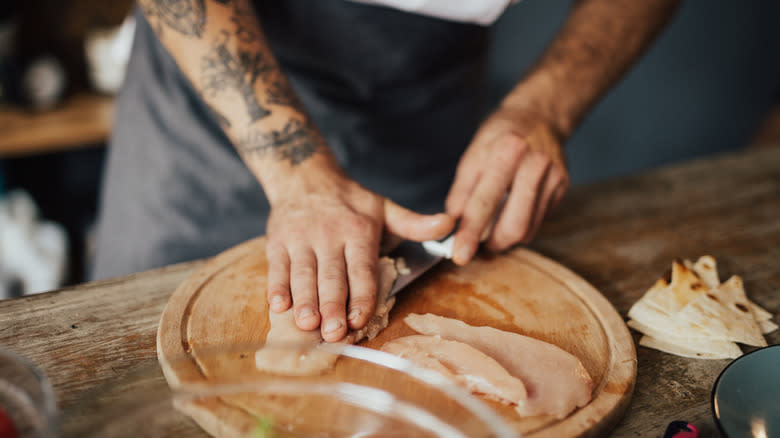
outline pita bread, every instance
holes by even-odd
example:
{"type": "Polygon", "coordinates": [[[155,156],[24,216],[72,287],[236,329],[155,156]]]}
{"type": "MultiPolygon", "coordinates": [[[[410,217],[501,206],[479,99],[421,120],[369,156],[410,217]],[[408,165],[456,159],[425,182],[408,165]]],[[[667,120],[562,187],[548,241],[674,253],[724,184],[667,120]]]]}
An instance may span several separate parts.
{"type": "Polygon", "coordinates": [[[735,342],[758,346],[767,345],[762,335],[776,330],[778,326],[772,320],[772,314],[746,298],[741,278],[733,277],[725,283],[720,283],[716,260],[712,256],[706,255],[699,258],[695,263],[688,260],[674,260],[669,274],[664,278],[659,279],[629,311],[628,326],[646,335],[639,344],[682,356],[701,358],[731,358],[739,356],[741,352],[735,342]]]}
{"type": "Polygon", "coordinates": [[[767,321],[771,320],[773,315],[752,301],[748,300],[748,304],[755,317],[756,321],[767,321]]]}
{"type": "Polygon", "coordinates": [[[684,261],[691,264],[690,268],[694,271],[706,286],[711,289],[720,285],[719,276],[717,270],[717,263],[713,256],[706,255],[701,257],[694,263],[690,263],[689,259],[684,261]]]}
{"type": "Polygon", "coordinates": [[[673,319],[680,323],[689,323],[700,327],[712,334],[714,339],[724,338],[728,340],[755,346],[766,346],[767,344],[748,304],[744,291],[741,278],[733,275],[729,280],[695,299],[674,315],[673,319]]]}
{"type": "Polygon", "coordinates": [[[669,314],[673,314],[679,311],[690,302],[700,296],[705,294],[707,289],[701,280],[694,271],[686,267],[682,261],[676,260],[672,264],[671,279],[667,287],[662,287],[665,282],[664,278],[657,281],[653,288],[646,293],[643,299],[649,304],[669,314]]]}
{"type": "Polygon", "coordinates": [[[779,328],[779,326],[773,322],[768,320],[766,321],[758,321],[759,328],[761,329],[762,334],[768,334],[773,332],[779,328]]]}
{"type": "Polygon", "coordinates": [[[639,343],[639,345],[684,357],[703,359],[729,359],[738,357],[742,354],[738,347],[735,343],[736,350],[730,349],[729,352],[724,351],[719,353],[704,352],[683,347],[661,340],[648,336],[642,336],[639,343]]]}
{"type": "Polygon", "coordinates": [[[779,328],[779,326],[771,320],[773,315],[752,301],[748,300],[748,304],[761,330],[762,334],[768,334],[773,332],[779,328]]]}
{"type": "Polygon", "coordinates": [[[649,326],[643,324],[634,320],[627,321],[628,326],[667,346],[668,349],[677,347],[680,349],[710,354],[718,356],[733,357],[739,357],[742,353],[738,345],[734,342],[722,340],[714,340],[706,336],[704,331],[699,332],[697,337],[693,337],[673,336],[649,326]]]}
{"type": "Polygon", "coordinates": [[[729,341],[725,336],[714,336],[702,327],[694,325],[687,321],[681,321],[674,319],[674,315],[660,311],[654,307],[646,304],[638,302],[632,308],[629,313],[629,317],[632,318],[633,323],[628,325],[635,325],[637,330],[646,334],[661,338],[669,337],[697,339],[711,339],[729,341]],[[653,334],[645,332],[638,327],[652,327],[653,334]]]}
{"type": "Polygon", "coordinates": [[[669,286],[668,282],[663,278],[657,280],[655,284],[646,292],[640,300],[635,303],[629,311],[629,316],[633,317],[632,312],[641,311],[641,308],[649,307],[648,311],[654,310],[665,315],[670,314],[667,308],[663,305],[664,297],[667,293],[666,290],[669,286]]]}

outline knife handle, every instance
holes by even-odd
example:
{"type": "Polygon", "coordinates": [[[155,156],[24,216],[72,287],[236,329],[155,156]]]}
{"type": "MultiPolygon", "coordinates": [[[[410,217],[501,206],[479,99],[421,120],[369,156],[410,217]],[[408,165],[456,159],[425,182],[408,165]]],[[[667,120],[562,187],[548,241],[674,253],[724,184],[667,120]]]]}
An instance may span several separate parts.
{"type": "MultiPolygon", "coordinates": [[[[452,258],[454,239],[459,224],[459,220],[453,232],[442,241],[432,240],[426,241],[422,243],[425,250],[432,254],[443,257],[448,259],[452,258]]],[[[491,219],[489,226],[485,228],[485,229],[480,237],[480,243],[487,241],[495,225],[498,220],[505,203],[506,197],[504,199],[496,210],[491,219]]]]}
{"type": "Polygon", "coordinates": [[[451,233],[451,235],[442,241],[432,240],[423,242],[422,245],[425,250],[431,254],[449,259],[451,259],[453,250],[454,239],[455,235],[451,233]]]}

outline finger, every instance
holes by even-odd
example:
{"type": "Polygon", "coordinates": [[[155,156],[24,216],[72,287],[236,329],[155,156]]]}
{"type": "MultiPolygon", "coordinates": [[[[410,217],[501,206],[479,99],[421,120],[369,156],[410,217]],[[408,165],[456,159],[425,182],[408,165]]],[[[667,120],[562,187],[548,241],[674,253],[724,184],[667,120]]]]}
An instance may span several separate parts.
{"type": "Polygon", "coordinates": [[[540,195],[538,199],[529,233],[526,237],[526,241],[530,242],[536,235],[543,222],[544,218],[551,209],[552,198],[563,180],[563,175],[561,170],[556,166],[550,165],[549,169],[544,179],[540,195]]]}
{"type": "Polygon", "coordinates": [[[290,282],[294,313],[296,324],[303,330],[312,330],[316,328],[320,325],[320,315],[318,309],[317,284],[317,261],[311,248],[306,247],[290,248],[290,261],[291,269],[290,282]]]}
{"type": "Polygon", "coordinates": [[[341,340],[347,332],[346,317],[346,305],[348,293],[347,284],[347,274],[345,264],[343,246],[325,248],[317,253],[317,264],[319,308],[321,316],[321,331],[323,339],[328,342],[335,342],[341,340]]]}
{"type": "Polygon", "coordinates": [[[506,136],[496,140],[502,142],[496,148],[493,163],[486,163],[492,171],[484,173],[473,192],[470,196],[463,213],[453,246],[453,260],[456,264],[463,265],[469,262],[475,254],[483,234],[492,224],[494,214],[502,203],[511,183],[518,162],[521,162],[527,151],[522,140],[514,136],[506,136]]]}
{"type": "Polygon", "coordinates": [[[419,241],[438,239],[445,236],[454,228],[455,222],[453,218],[446,213],[442,213],[431,215],[423,215],[404,208],[396,204],[389,200],[385,200],[385,224],[387,231],[405,239],[419,241]]]}
{"type": "Polygon", "coordinates": [[[555,190],[551,202],[550,208],[553,210],[557,208],[560,204],[564,198],[567,191],[569,187],[569,178],[565,175],[563,180],[555,190]]]}
{"type": "Polygon", "coordinates": [[[348,242],[345,248],[345,255],[349,288],[349,294],[347,320],[349,327],[354,330],[363,328],[375,311],[378,288],[378,243],[374,240],[348,242]]]}
{"type": "Polygon", "coordinates": [[[269,243],[266,246],[266,253],[268,266],[267,287],[267,299],[271,310],[278,313],[285,311],[289,308],[291,303],[290,290],[290,265],[289,256],[286,249],[281,245],[269,243]]]}
{"type": "Polygon", "coordinates": [[[463,265],[469,262],[477,250],[481,237],[485,229],[490,226],[491,218],[498,207],[509,185],[510,179],[494,176],[484,178],[477,187],[469,201],[464,212],[456,235],[453,247],[453,260],[456,264],[463,265]]]}
{"type": "Polygon", "coordinates": [[[549,160],[542,154],[528,154],[519,165],[513,181],[512,186],[503,210],[487,243],[487,248],[493,251],[502,251],[523,240],[531,229],[536,202],[543,184],[545,175],[548,171],[550,165],[549,160]]]}
{"type": "Polygon", "coordinates": [[[480,167],[471,164],[473,160],[469,159],[469,155],[464,155],[457,168],[455,177],[445,202],[445,211],[451,216],[458,219],[462,214],[468,200],[477,183],[482,172],[480,167]]]}

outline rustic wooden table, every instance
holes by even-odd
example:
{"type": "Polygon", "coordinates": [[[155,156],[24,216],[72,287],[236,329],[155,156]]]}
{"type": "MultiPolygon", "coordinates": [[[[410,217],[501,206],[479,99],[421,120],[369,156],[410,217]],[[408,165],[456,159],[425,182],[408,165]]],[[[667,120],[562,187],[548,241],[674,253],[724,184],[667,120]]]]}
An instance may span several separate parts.
{"type": "MultiPolygon", "coordinates": [[[[780,147],[755,150],[658,169],[638,175],[575,188],[559,210],[546,224],[532,248],[572,269],[599,289],[623,316],[675,257],[693,258],[707,253],[717,257],[722,279],[735,273],[743,276],[748,296],[776,315],[780,308],[780,147]]],[[[110,401],[132,399],[166,386],[155,357],[155,335],[159,317],[171,293],[201,262],[192,262],[101,282],[91,283],[40,295],[0,302],[0,344],[15,350],[39,365],[52,380],[63,416],[62,425],[66,437],[98,415],[88,407],[96,398],[110,401]],[[142,376],[128,381],[126,376],[142,376]]],[[[660,436],[671,420],[686,420],[698,426],[704,436],[717,436],[710,405],[710,392],[717,375],[728,364],[727,360],[692,360],[639,347],[636,389],[628,412],[613,432],[613,436],[660,436]]],[[[770,344],[780,344],[780,330],[767,337],[770,344]]]]}

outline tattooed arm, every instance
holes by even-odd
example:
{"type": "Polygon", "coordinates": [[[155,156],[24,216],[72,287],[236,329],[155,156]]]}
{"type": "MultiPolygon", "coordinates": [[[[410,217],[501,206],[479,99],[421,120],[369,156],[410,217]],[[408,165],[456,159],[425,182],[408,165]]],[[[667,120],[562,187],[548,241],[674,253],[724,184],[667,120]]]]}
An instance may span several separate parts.
{"type": "Polygon", "coordinates": [[[271,204],[271,211],[267,225],[268,299],[272,310],[282,312],[292,305],[297,325],[306,331],[320,327],[324,340],[339,341],[349,328],[363,327],[373,313],[377,290],[377,264],[380,239],[384,229],[407,239],[424,240],[442,237],[454,227],[452,219],[444,214],[429,216],[415,214],[361,187],[343,174],[320,134],[307,116],[271,51],[248,0],[139,0],[143,12],[178,65],[215,114],[222,127],[262,186],[271,204]]]}

